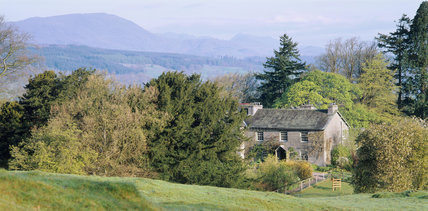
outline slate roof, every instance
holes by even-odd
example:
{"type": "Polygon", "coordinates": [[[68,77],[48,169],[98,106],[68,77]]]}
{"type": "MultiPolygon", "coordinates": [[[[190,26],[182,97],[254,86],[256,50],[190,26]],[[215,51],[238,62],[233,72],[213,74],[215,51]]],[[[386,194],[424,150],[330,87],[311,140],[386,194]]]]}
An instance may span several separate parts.
{"type": "Polygon", "coordinates": [[[245,122],[249,127],[251,129],[278,130],[298,131],[305,130],[324,130],[335,114],[328,115],[328,110],[310,110],[288,109],[258,109],[255,115],[247,119],[245,122]]]}

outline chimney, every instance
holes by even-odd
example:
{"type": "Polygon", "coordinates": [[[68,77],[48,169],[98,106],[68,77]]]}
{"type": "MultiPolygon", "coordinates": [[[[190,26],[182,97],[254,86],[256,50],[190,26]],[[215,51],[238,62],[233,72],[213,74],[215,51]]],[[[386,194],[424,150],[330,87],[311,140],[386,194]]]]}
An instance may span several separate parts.
{"type": "Polygon", "coordinates": [[[258,102],[253,102],[255,103],[251,103],[245,107],[247,107],[247,114],[248,116],[252,116],[258,111],[256,110],[263,109],[263,105],[262,105],[258,102]]]}
{"type": "Polygon", "coordinates": [[[316,110],[316,107],[311,104],[304,104],[306,105],[302,105],[297,108],[300,110],[316,110]]]}
{"type": "Polygon", "coordinates": [[[337,112],[338,110],[338,106],[336,104],[332,103],[331,103],[328,108],[328,115],[331,115],[337,112]]]}

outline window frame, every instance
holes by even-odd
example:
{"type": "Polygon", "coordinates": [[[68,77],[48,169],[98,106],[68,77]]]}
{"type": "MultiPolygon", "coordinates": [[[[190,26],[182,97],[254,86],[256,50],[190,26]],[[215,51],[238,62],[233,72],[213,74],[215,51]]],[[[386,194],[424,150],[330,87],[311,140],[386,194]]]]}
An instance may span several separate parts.
{"type": "Polygon", "coordinates": [[[262,131],[258,131],[257,133],[256,131],[257,141],[261,142],[264,141],[264,132],[262,131]],[[261,136],[261,140],[260,138],[261,136]]]}
{"type": "Polygon", "coordinates": [[[288,131],[280,131],[279,140],[281,142],[285,142],[283,143],[288,142],[288,131]],[[285,134],[285,136],[282,135],[285,134]],[[285,138],[286,139],[283,138],[284,136],[285,138]]]}
{"type": "Polygon", "coordinates": [[[303,132],[300,132],[300,141],[303,142],[308,143],[309,141],[309,132],[305,131],[301,131],[303,132]]]}

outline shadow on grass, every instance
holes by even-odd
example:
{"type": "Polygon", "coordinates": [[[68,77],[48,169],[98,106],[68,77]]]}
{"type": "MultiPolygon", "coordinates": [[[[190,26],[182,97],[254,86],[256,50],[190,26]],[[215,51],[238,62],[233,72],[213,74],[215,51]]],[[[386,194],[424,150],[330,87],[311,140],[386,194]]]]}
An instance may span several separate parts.
{"type": "Polygon", "coordinates": [[[227,210],[221,207],[211,204],[205,203],[197,203],[193,204],[191,203],[187,203],[183,201],[179,201],[177,202],[168,202],[160,203],[161,207],[165,208],[167,210],[177,210],[181,211],[194,210],[227,210]]]}
{"type": "Polygon", "coordinates": [[[314,186],[312,186],[312,188],[326,190],[331,190],[333,189],[329,187],[325,187],[316,185],[314,186]]]}

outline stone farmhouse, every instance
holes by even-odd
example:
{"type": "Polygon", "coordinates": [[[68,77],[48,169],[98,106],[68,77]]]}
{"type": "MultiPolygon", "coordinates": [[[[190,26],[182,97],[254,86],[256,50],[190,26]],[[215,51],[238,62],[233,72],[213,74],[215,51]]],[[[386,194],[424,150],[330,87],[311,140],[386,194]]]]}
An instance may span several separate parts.
{"type": "MultiPolygon", "coordinates": [[[[334,146],[343,142],[348,136],[349,126],[343,116],[339,113],[337,105],[330,105],[328,109],[320,110],[311,105],[306,105],[293,109],[263,109],[263,106],[257,103],[253,103],[240,105],[248,111],[248,118],[243,122],[246,129],[246,135],[255,142],[260,144],[266,141],[270,141],[274,143],[276,147],[275,153],[278,159],[289,159],[291,152],[297,153],[297,158],[307,160],[311,163],[321,166],[327,165],[331,163],[331,151],[334,146]]],[[[240,148],[245,149],[245,142],[240,148]]],[[[240,155],[244,157],[243,150],[240,155]]]]}

